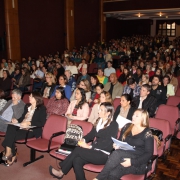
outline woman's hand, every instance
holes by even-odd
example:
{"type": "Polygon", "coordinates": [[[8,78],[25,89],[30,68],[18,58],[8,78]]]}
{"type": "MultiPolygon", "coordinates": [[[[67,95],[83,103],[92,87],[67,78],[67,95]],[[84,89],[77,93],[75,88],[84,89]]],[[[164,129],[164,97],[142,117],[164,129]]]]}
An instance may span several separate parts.
{"type": "Polygon", "coordinates": [[[88,102],[91,103],[92,101],[92,99],[89,99],[88,102]]]}
{"type": "Polygon", "coordinates": [[[80,147],[90,149],[90,147],[87,143],[83,141],[79,141],[78,144],[80,147]]]}
{"type": "Polygon", "coordinates": [[[66,116],[71,119],[73,119],[73,116],[71,114],[67,114],[66,116]]]}
{"type": "Polygon", "coordinates": [[[120,148],[119,147],[119,145],[118,147],[114,142],[113,147],[115,150],[120,148]]]}
{"type": "Polygon", "coordinates": [[[11,121],[13,124],[18,123],[18,120],[14,118],[13,117],[11,121]]]}
{"type": "Polygon", "coordinates": [[[128,167],[131,166],[131,159],[129,158],[124,158],[124,162],[123,163],[119,163],[124,167],[128,167]]]}
{"type": "Polygon", "coordinates": [[[30,124],[30,122],[22,121],[24,122],[20,123],[20,126],[24,128],[27,128],[30,124]]]}

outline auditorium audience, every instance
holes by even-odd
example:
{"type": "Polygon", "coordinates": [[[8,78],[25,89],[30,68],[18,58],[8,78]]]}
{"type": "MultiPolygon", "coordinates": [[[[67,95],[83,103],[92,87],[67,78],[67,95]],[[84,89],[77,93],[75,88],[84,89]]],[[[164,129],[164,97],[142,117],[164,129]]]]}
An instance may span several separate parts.
{"type": "Polygon", "coordinates": [[[65,95],[65,91],[64,87],[58,86],[55,91],[55,96],[54,96],[51,98],[49,100],[46,106],[47,110],[47,119],[50,115],[54,114],[59,115],[64,115],[66,112],[69,105],[69,102],[65,95]]]}
{"type": "Polygon", "coordinates": [[[81,146],[75,148],[70,155],[68,155],[64,161],[60,162],[60,169],[58,170],[54,169],[51,165],[49,168],[50,173],[52,176],[60,179],[61,178],[70,171],[71,168],[73,167],[75,174],[77,180],[84,179],[86,179],[83,167],[86,164],[93,163],[91,164],[101,165],[105,164],[108,159],[110,153],[113,149],[112,145],[113,143],[112,139],[111,141],[111,137],[112,137],[116,138],[118,130],[118,127],[116,122],[110,122],[112,121],[113,113],[114,110],[112,104],[107,102],[105,102],[101,104],[99,111],[99,117],[96,122],[95,121],[94,127],[83,139],[79,141],[78,145],[81,146]],[[91,141],[94,141],[91,145],[87,143],[91,141]],[[100,150],[95,150],[98,149],[100,150]]]}
{"type": "MultiPolygon", "coordinates": [[[[5,166],[9,166],[13,165],[13,163],[17,161],[17,152],[15,143],[17,140],[21,140],[26,138],[27,130],[24,128],[28,128],[30,126],[44,126],[44,125],[46,121],[46,109],[44,105],[43,104],[43,99],[39,92],[34,92],[30,94],[29,99],[29,104],[28,104],[24,107],[24,111],[21,117],[15,118],[14,116],[11,122],[14,123],[20,123],[21,128],[13,125],[8,125],[8,126],[4,140],[1,145],[5,148],[4,154],[2,158],[5,162],[5,166]]],[[[28,138],[30,138],[34,137],[39,138],[42,134],[42,128],[36,128],[38,129],[34,129],[28,133],[28,138]]]]}

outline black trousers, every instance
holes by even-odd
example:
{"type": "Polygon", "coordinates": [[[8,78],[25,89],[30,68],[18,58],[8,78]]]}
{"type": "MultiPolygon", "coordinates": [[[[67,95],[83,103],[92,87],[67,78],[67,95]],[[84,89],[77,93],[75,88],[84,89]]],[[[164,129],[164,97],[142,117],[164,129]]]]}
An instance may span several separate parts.
{"type": "Polygon", "coordinates": [[[110,156],[103,169],[98,175],[97,178],[99,180],[119,180],[123,175],[132,174],[139,174],[137,175],[143,174],[145,173],[146,165],[147,164],[142,164],[141,166],[135,167],[136,166],[125,167],[120,164],[121,163],[123,162],[122,158],[134,158],[138,157],[130,151],[119,150],[115,150],[110,156]]]}
{"type": "Polygon", "coordinates": [[[108,158],[108,155],[100,151],[89,149],[78,147],[76,147],[70,155],[68,155],[64,161],[60,162],[60,166],[64,175],[65,173],[66,175],[73,166],[76,177],[76,180],[86,180],[83,168],[84,165],[90,163],[97,165],[104,165],[106,162],[108,158]]]}
{"type": "MultiPolygon", "coordinates": [[[[21,129],[19,127],[12,125],[8,125],[5,138],[3,142],[2,141],[2,145],[5,149],[7,147],[11,148],[13,156],[16,154],[15,149],[15,143],[17,140],[21,140],[26,138],[27,130],[21,129]]],[[[29,138],[34,137],[33,131],[32,133],[30,130],[28,137],[29,138]]]]}

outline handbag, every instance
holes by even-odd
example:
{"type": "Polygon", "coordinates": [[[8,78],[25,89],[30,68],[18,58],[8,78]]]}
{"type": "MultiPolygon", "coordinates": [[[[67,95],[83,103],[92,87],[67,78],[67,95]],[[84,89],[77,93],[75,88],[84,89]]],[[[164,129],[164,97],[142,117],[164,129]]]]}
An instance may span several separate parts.
{"type": "Polygon", "coordinates": [[[163,141],[163,132],[161,130],[151,127],[150,128],[150,129],[152,133],[152,135],[157,136],[157,138],[160,140],[158,141],[163,141]]]}

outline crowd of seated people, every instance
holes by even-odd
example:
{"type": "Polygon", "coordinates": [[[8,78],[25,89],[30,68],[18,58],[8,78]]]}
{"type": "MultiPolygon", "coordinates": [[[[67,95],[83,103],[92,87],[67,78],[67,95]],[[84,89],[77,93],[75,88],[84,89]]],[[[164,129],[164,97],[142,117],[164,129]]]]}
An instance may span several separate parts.
{"type": "MultiPolygon", "coordinates": [[[[93,130],[85,137],[81,144],[81,148],[76,148],[70,156],[60,164],[61,170],[57,171],[50,166],[50,174],[59,178],[68,173],[72,166],[74,168],[77,179],[85,179],[82,169],[83,165],[88,163],[101,164],[106,164],[103,171],[97,177],[97,179],[117,179],[128,173],[137,173],[136,165],[145,164],[153,152],[152,136],[149,130],[149,118],[154,116],[159,105],[166,104],[168,96],[174,96],[178,86],[178,82],[177,77],[180,71],[180,51],[179,47],[180,39],[176,38],[171,45],[167,38],[159,36],[154,37],[146,36],[134,36],[132,37],[124,37],[118,40],[112,40],[107,43],[95,43],[91,46],[76,48],[75,47],[71,53],[67,48],[61,56],[58,51],[54,55],[42,56],[40,55],[37,60],[30,57],[22,59],[22,63],[14,63],[10,60],[2,60],[0,72],[0,102],[6,103],[0,112],[1,116],[9,121],[16,122],[28,122],[25,117],[28,108],[24,104],[20,104],[22,93],[26,91],[31,77],[33,80],[33,91],[30,97],[31,107],[36,107],[37,98],[49,98],[46,108],[45,119],[52,114],[63,115],[68,118],[68,125],[73,119],[78,120],[91,122],[94,126],[93,130]],[[125,162],[117,161],[114,156],[121,157],[119,149],[109,142],[109,137],[113,136],[116,137],[118,129],[121,131],[120,140],[126,141],[135,146],[134,135],[140,134],[140,138],[147,139],[146,144],[137,144],[137,146],[142,146],[143,150],[138,152],[135,156],[128,154],[125,162]],[[3,83],[8,78],[9,84],[13,83],[12,100],[7,102],[3,101],[6,89],[3,89],[3,83]],[[12,112],[6,118],[6,111],[10,112],[14,107],[22,105],[25,115],[22,111],[18,116],[12,112]],[[108,147],[98,143],[91,146],[87,143],[95,138],[103,139],[106,138],[104,142],[109,143],[108,147]],[[92,63],[97,63],[97,70],[92,74],[88,74],[88,68],[92,63]],[[97,153],[95,148],[99,148],[104,151],[110,152],[114,148],[115,150],[109,158],[102,151],[97,153]],[[113,102],[116,98],[120,98],[119,106],[113,110],[113,102]],[[89,158],[91,154],[98,157],[95,162],[83,157],[89,158]],[[121,60],[119,66],[113,66],[117,58],[121,60]],[[116,167],[113,172],[111,167],[113,167],[110,161],[111,160],[116,167]],[[136,161],[143,153],[143,158],[136,162],[136,161]],[[124,168],[131,166],[127,172],[124,168]],[[73,165],[79,163],[79,167],[73,165]],[[148,132],[149,136],[145,136],[148,132]],[[16,95],[18,99],[18,104],[17,102],[16,95]]],[[[1,130],[8,134],[3,144],[6,150],[4,157],[7,161],[8,166],[12,163],[7,160],[11,153],[16,160],[14,144],[7,148],[9,141],[9,129],[7,125],[1,130]]],[[[142,173],[143,169],[140,168],[138,173],[142,173]]],[[[33,118],[31,115],[30,120],[30,125],[33,118]]],[[[17,134],[17,129],[12,131],[17,134]]],[[[37,136],[33,133],[32,136],[37,136]]],[[[122,154],[122,157],[126,155],[122,154]]]]}

